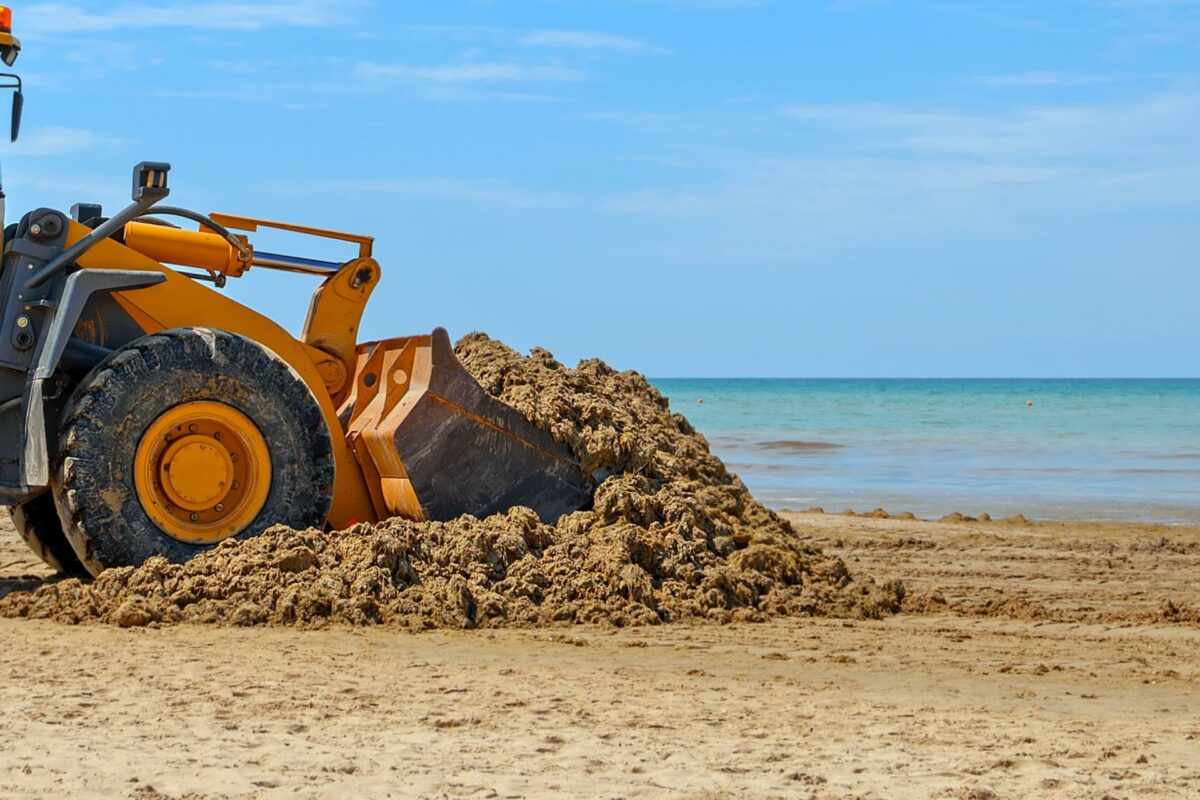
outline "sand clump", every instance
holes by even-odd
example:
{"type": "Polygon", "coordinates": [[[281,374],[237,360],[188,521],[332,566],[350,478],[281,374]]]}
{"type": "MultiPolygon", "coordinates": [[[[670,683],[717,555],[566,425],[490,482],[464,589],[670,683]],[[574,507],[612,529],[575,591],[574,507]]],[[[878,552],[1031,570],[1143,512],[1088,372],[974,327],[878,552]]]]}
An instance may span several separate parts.
{"type": "Polygon", "coordinates": [[[240,625],[386,624],[405,628],[533,626],[576,623],[647,624],[678,620],[755,621],[782,615],[878,616],[899,610],[904,587],[851,576],[843,562],[803,542],[792,525],[754,500],[739,479],[710,452],[706,441],[639,373],[616,371],[596,359],[569,370],[540,348],[525,357],[482,334],[471,334],[457,343],[456,354],[485,389],[570,446],[586,470],[608,475],[595,492],[593,507],[545,525],[529,509],[519,508],[481,520],[466,516],[445,523],[392,520],[333,533],[276,527],[253,539],[225,542],[180,566],[155,557],[138,568],[110,569],[90,583],[67,579],[0,599],[0,614],[135,626],[188,621],[240,625]]]}

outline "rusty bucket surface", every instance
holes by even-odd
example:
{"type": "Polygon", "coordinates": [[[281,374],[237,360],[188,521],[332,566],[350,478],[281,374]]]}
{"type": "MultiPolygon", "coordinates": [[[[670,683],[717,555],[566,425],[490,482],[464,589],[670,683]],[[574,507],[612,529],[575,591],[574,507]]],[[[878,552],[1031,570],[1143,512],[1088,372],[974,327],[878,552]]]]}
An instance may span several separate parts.
{"type": "Polygon", "coordinates": [[[455,357],[448,333],[439,327],[429,335],[391,339],[359,345],[354,389],[342,409],[348,441],[366,477],[379,516],[404,516],[412,519],[449,520],[466,513],[480,518],[516,506],[531,507],[545,523],[590,504],[595,481],[577,463],[568,448],[528,422],[518,411],[489,396],[455,357]]]}

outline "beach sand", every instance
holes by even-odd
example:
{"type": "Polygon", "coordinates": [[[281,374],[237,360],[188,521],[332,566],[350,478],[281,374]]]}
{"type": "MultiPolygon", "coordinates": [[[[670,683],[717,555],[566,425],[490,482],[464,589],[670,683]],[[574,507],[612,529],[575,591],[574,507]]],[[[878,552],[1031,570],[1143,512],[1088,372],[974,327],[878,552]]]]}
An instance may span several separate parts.
{"type": "MultiPolygon", "coordinates": [[[[1099,798],[1200,796],[1200,623],[1200,529],[1142,525],[947,523],[804,514],[789,516],[803,534],[862,574],[905,581],[910,611],[881,621],[789,619],[760,624],[407,633],[378,629],[219,628],[195,625],[140,629],[0,619],[5,678],[0,684],[5,730],[0,778],[1,797],[656,797],[1099,798]]],[[[32,586],[47,575],[4,521],[0,536],[0,592],[32,586]]]]}

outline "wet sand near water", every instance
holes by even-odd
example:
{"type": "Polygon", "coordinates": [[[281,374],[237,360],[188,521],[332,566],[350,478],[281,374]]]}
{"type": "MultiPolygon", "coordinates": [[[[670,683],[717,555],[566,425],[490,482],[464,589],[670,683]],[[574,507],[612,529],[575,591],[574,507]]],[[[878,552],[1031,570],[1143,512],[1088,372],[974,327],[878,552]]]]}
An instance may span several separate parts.
{"type": "MultiPolygon", "coordinates": [[[[1015,798],[1188,797],[1200,796],[1200,627],[1187,616],[1200,605],[1200,530],[1133,525],[946,523],[790,514],[802,536],[845,559],[853,573],[905,580],[911,611],[879,621],[791,619],[755,624],[408,633],[384,629],[222,628],[198,625],[137,629],[0,619],[5,727],[0,797],[622,797],[1015,798]]],[[[46,575],[4,523],[0,536],[0,592],[30,586],[46,575]]]]}

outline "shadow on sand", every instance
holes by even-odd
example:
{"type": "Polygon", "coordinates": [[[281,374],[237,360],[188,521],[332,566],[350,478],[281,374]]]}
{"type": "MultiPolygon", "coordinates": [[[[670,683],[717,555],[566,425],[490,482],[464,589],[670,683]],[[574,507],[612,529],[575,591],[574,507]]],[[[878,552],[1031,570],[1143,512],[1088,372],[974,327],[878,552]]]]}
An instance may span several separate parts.
{"type": "Polygon", "coordinates": [[[25,576],[8,577],[0,578],[0,599],[14,592],[31,592],[43,585],[61,580],[61,576],[45,576],[47,577],[29,575],[25,576]]]}

